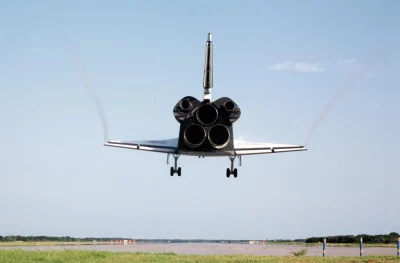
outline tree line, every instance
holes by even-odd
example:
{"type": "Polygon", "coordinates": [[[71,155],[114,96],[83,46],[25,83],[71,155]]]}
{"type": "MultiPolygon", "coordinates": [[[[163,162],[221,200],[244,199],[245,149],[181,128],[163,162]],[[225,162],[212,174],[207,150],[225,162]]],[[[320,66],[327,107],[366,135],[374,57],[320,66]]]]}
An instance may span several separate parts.
{"type": "Polygon", "coordinates": [[[59,237],[55,236],[23,236],[19,235],[1,236],[0,234],[0,242],[18,242],[16,241],[25,242],[77,242],[91,242],[94,240],[101,242],[103,242],[113,240],[117,240],[117,239],[121,240],[124,238],[99,238],[91,237],[79,238],[67,236],[63,236],[59,237]]]}
{"type": "Polygon", "coordinates": [[[395,232],[391,232],[391,233],[387,235],[383,234],[375,235],[362,234],[358,235],[340,235],[336,236],[318,237],[311,237],[306,239],[305,242],[308,243],[314,243],[323,242],[323,239],[326,238],[326,242],[329,243],[358,243],[360,242],[360,238],[362,238],[364,243],[383,244],[387,244],[397,242],[397,240],[399,236],[399,234],[395,232]]]}
{"type": "MultiPolygon", "coordinates": [[[[79,238],[67,236],[60,236],[62,237],[54,236],[25,236],[19,235],[1,236],[0,234],[0,242],[94,242],[92,241],[101,242],[105,242],[125,240],[134,240],[131,238],[120,237],[106,238],[91,237],[79,238]]],[[[135,239],[136,242],[139,243],[237,243],[241,244],[248,243],[252,240],[234,240],[212,239],[135,239]]],[[[292,242],[304,242],[306,239],[275,239],[273,240],[259,240],[261,241],[281,243],[292,242]]]]}
{"type": "Polygon", "coordinates": [[[200,239],[136,239],[123,237],[101,238],[95,237],[75,238],[77,237],[63,236],[59,237],[55,236],[23,236],[19,235],[1,236],[0,234],[0,242],[94,242],[92,241],[101,242],[105,242],[125,240],[134,240],[139,243],[248,243],[250,240],[222,240],[200,239]]]}
{"type": "MultiPolygon", "coordinates": [[[[370,235],[366,234],[356,235],[344,235],[321,237],[312,237],[304,239],[291,239],[271,240],[265,239],[266,242],[297,242],[314,243],[323,242],[323,239],[326,238],[327,243],[358,243],[361,237],[363,238],[363,242],[367,243],[382,244],[389,244],[397,241],[399,234],[395,232],[391,232],[390,234],[370,235]]],[[[0,242],[94,242],[92,241],[101,242],[108,242],[118,240],[134,240],[131,238],[118,237],[108,238],[88,237],[80,238],[65,236],[58,237],[56,236],[23,236],[19,235],[1,236],[0,234],[0,242]]],[[[251,240],[236,240],[204,239],[134,239],[139,243],[247,243],[251,240]]]]}
{"type": "MultiPolygon", "coordinates": [[[[134,240],[138,243],[240,243],[249,243],[250,240],[233,240],[211,239],[137,239],[122,237],[105,238],[91,237],[79,238],[67,236],[58,237],[56,236],[23,236],[19,235],[1,236],[0,234],[0,242],[94,242],[92,241],[100,242],[105,242],[127,240],[134,240]]],[[[291,240],[270,240],[276,242],[286,242],[291,240]]],[[[304,240],[301,241],[304,242],[304,240]]]]}

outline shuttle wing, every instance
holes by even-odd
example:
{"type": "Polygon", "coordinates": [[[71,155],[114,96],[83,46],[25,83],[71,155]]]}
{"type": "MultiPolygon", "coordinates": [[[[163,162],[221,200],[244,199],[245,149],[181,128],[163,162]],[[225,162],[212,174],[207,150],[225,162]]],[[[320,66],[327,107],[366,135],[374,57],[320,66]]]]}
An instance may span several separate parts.
{"type": "Polygon", "coordinates": [[[123,141],[119,141],[115,140],[104,143],[105,146],[124,148],[130,149],[147,151],[163,153],[175,153],[178,147],[178,138],[174,138],[176,139],[158,140],[145,140],[123,141]]]}
{"type": "Polygon", "coordinates": [[[288,152],[299,151],[303,151],[307,150],[307,148],[303,146],[299,145],[281,144],[272,143],[250,142],[248,141],[234,140],[234,148],[236,155],[251,155],[260,154],[277,153],[288,152]]]}

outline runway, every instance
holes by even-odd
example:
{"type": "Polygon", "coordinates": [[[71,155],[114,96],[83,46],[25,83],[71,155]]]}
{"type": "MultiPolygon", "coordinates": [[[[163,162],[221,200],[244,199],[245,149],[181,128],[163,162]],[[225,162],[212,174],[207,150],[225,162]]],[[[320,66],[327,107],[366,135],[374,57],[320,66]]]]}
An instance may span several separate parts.
{"type": "MultiPolygon", "coordinates": [[[[307,256],[322,256],[322,244],[321,246],[285,245],[267,245],[236,244],[190,243],[151,244],[145,243],[146,244],[126,245],[66,245],[44,246],[16,246],[0,247],[0,249],[20,249],[32,251],[68,250],[83,250],[98,251],[121,252],[150,252],[154,253],[167,252],[173,252],[179,254],[216,255],[246,254],[251,255],[280,256],[290,256],[292,252],[296,252],[304,249],[308,249],[307,256]]],[[[330,247],[327,245],[326,256],[359,256],[359,247],[330,247]]],[[[396,256],[396,248],[380,247],[364,247],[363,252],[364,256],[372,255],[376,256],[381,255],[387,255],[396,256]]]]}

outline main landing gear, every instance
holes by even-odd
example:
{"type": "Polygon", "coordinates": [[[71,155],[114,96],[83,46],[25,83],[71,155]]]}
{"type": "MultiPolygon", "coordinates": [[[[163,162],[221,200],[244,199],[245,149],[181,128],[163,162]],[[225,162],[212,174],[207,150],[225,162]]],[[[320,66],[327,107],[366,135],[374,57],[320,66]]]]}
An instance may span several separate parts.
{"type": "MultiPolygon", "coordinates": [[[[233,174],[234,178],[237,178],[237,168],[234,168],[234,162],[237,156],[238,158],[238,162],[239,166],[242,166],[242,162],[241,155],[231,155],[233,156],[229,156],[229,158],[231,162],[231,167],[226,169],[226,177],[229,178],[231,174],[232,176],[233,174]]],[[[171,167],[170,170],[170,174],[172,177],[175,173],[179,176],[181,176],[181,168],[180,166],[179,168],[177,163],[180,156],[180,154],[172,154],[173,156],[174,158],[174,167],[171,167]]],[[[169,164],[169,157],[171,154],[168,154],[167,155],[167,164],[169,164]]],[[[203,156],[202,156],[203,158],[205,157],[203,156]]]]}
{"type": "MultiPolygon", "coordinates": [[[[170,170],[170,175],[172,176],[176,173],[179,175],[177,176],[181,176],[181,167],[177,167],[177,162],[180,155],[181,154],[173,154],[174,160],[174,167],[171,167],[170,170]]],[[[169,164],[169,158],[170,154],[167,154],[167,164],[169,164]]]]}
{"type": "MultiPolygon", "coordinates": [[[[232,176],[233,174],[234,178],[237,178],[237,168],[234,168],[234,161],[236,157],[236,155],[232,156],[229,156],[229,158],[231,162],[231,168],[227,168],[226,173],[227,178],[229,178],[231,174],[232,176]]],[[[241,155],[238,155],[238,158],[239,166],[242,166],[241,157],[241,155]]]]}

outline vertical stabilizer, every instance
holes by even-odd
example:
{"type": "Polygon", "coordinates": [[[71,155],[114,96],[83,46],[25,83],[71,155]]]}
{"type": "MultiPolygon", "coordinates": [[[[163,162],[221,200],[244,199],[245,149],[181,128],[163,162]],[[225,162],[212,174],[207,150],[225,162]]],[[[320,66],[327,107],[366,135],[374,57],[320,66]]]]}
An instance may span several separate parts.
{"type": "Polygon", "coordinates": [[[208,34],[208,39],[206,43],[206,52],[205,56],[204,73],[203,81],[204,93],[204,100],[210,100],[211,102],[211,89],[213,86],[213,55],[212,44],[211,33],[208,34]]]}

